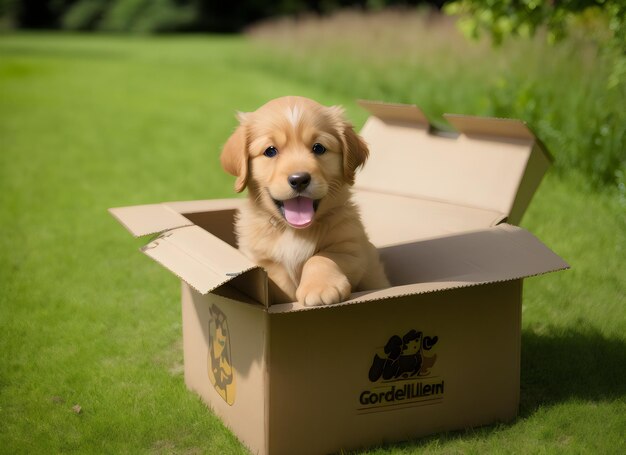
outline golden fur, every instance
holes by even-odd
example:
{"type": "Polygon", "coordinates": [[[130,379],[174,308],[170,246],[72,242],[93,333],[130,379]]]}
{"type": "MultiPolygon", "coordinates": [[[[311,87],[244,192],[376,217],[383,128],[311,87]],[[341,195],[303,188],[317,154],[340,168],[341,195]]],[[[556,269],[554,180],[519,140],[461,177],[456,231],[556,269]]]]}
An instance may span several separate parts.
{"type": "Polygon", "coordinates": [[[366,145],[345,119],[341,107],[325,107],[310,99],[299,97],[284,97],[273,100],[251,113],[239,114],[240,124],[224,146],[221,157],[223,168],[236,177],[235,189],[238,193],[249,187],[249,199],[237,217],[236,230],[240,251],[266,269],[272,282],[272,299],[280,301],[297,301],[306,305],[332,304],[344,300],[354,291],[383,288],[389,285],[375,247],[369,242],[356,207],[351,200],[349,187],[353,184],[356,170],[365,163],[369,152],[366,145]],[[287,221],[286,208],[291,200],[305,200],[309,205],[308,214],[314,213],[311,221],[297,226],[287,221]],[[310,181],[304,189],[296,188],[288,182],[288,178],[298,173],[309,173],[310,181]],[[326,152],[313,153],[314,144],[322,144],[326,152]],[[275,146],[276,156],[267,156],[263,153],[275,146]],[[311,201],[315,201],[316,211],[310,208],[311,201]]]}

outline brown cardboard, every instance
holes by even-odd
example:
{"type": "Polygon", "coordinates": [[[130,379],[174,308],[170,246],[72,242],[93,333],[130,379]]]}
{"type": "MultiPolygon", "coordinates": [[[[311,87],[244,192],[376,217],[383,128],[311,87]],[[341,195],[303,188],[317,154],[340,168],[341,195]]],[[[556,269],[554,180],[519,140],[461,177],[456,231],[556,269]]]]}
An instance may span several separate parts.
{"type": "Polygon", "coordinates": [[[525,124],[516,120],[450,115],[445,116],[460,134],[455,138],[434,133],[415,106],[403,105],[394,105],[381,108],[381,104],[363,101],[359,103],[373,114],[367,121],[360,134],[376,153],[372,153],[368,163],[359,176],[356,187],[384,193],[389,193],[439,201],[469,207],[494,211],[508,216],[510,222],[517,224],[549,163],[550,157],[525,124]],[[526,191],[517,192],[522,185],[526,191]]]}
{"type": "Polygon", "coordinates": [[[551,159],[528,127],[519,121],[447,115],[459,134],[453,137],[436,134],[416,106],[361,102],[372,113],[361,133],[370,146],[371,158],[353,190],[371,241],[378,247],[393,287],[352,294],[347,301],[324,307],[305,307],[297,303],[276,304],[269,299],[267,273],[238,252],[232,223],[241,199],[177,202],[111,209],[111,213],[135,236],[157,234],[141,251],[181,278],[185,377],[185,384],[199,395],[252,452],[261,454],[326,453],[415,437],[438,431],[460,429],[515,418],[519,402],[522,278],[568,268],[567,264],[531,234],[515,225],[521,218],[551,159]]]}

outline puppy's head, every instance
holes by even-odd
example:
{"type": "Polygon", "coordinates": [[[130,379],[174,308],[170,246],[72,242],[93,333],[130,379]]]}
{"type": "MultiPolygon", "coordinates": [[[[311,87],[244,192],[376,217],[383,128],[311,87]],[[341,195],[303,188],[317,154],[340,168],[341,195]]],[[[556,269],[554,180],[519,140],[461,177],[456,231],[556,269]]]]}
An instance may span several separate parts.
{"type": "Polygon", "coordinates": [[[333,199],[345,185],[353,185],[356,170],[365,163],[369,153],[367,147],[344,117],[342,108],[323,106],[310,99],[299,97],[284,97],[270,101],[254,112],[239,115],[240,125],[226,143],[222,152],[221,161],[225,170],[236,177],[235,190],[241,192],[248,186],[252,197],[265,210],[295,228],[306,228],[313,223],[317,214],[332,207],[333,199]]]}

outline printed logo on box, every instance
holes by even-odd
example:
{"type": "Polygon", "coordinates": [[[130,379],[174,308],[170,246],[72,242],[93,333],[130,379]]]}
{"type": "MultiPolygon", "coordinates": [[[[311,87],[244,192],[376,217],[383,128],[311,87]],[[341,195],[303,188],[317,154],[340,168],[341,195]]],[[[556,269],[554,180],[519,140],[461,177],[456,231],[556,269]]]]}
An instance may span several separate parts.
{"type": "Polygon", "coordinates": [[[433,352],[438,340],[438,336],[424,336],[421,331],[411,329],[401,337],[397,335],[391,336],[385,346],[378,349],[373,358],[368,374],[369,382],[375,383],[359,394],[359,412],[367,411],[371,412],[389,410],[390,407],[402,407],[435,404],[443,400],[444,390],[444,379],[431,375],[431,370],[437,359],[437,355],[433,352]]]}
{"type": "Polygon", "coordinates": [[[210,381],[219,395],[230,405],[234,404],[235,396],[235,378],[231,360],[231,347],[229,334],[228,323],[225,315],[215,304],[209,309],[211,317],[209,321],[209,343],[208,366],[208,374],[210,381]]]}

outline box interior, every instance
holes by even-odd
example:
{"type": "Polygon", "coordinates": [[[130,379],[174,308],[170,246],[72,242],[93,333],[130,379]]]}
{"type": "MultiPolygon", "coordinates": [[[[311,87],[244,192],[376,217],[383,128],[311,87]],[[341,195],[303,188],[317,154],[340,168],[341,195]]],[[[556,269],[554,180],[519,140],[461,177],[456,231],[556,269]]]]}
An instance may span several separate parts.
{"type": "MultiPolygon", "coordinates": [[[[504,223],[496,224],[502,216],[493,212],[478,210],[467,218],[460,217],[454,229],[429,230],[427,237],[408,239],[404,242],[391,242],[398,239],[397,231],[379,234],[382,241],[377,246],[392,285],[390,289],[368,291],[354,294],[345,304],[389,298],[399,295],[416,294],[492,282],[516,279],[566,267],[565,263],[527,231],[504,223]]],[[[196,227],[208,232],[236,251],[236,239],[233,231],[236,209],[183,213],[196,227]]],[[[264,302],[262,284],[265,279],[264,272],[258,268],[238,274],[215,289],[220,295],[232,298],[242,298],[241,294],[248,296],[249,303],[264,302]]],[[[424,211],[418,212],[422,216],[426,213],[439,215],[442,225],[453,220],[456,208],[445,207],[445,204],[422,201],[424,211]]],[[[296,302],[283,304],[266,301],[266,305],[273,308],[273,312],[296,311],[307,309],[296,302]]],[[[377,219],[384,219],[387,224],[390,218],[383,217],[372,202],[378,198],[374,195],[366,211],[372,210],[371,215],[378,213],[377,219]]],[[[414,199],[407,200],[399,196],[399,206],[418,204],[414,199]]],[[[393,205],[385,196],[377,201],[388,208],[393,205]]],[[[461,207],[461,212],[469,209],[461,207]]],[[[372,224],[367,224],[368,231],[372,224]]]]}
{"type": "Polygon", "coordinates": [[[506,220],[506,215],[496,211],[480,209],[420,198],[389,194],[364,190],[354,190],[354,199],[358,206],[362,219],[371,242],[379,248],[459,233],[494,226],[506,220]]]}
{"type": "Polygon", "coordinates": [[[234,218],[237,212],[237,209],[225,209],[225,210],[184,213],[182,215],[196,225],[216,236],[234,248],[237,248],[237,241],[234,229],[234,218]]]}
{"type": "MultiPolygon", "coordinates": [[[[366,226],[372,240],[378,249],[393,286],[407,285],[420,281],[442,280],[447,277],[466,274],[467,270],[467,263],[452,259],[450,253],[444,254],[440,251],[430,253],[423,251],[425,243],[419,240],[456,234],[490,226],[503,217],[490,211],[475,210],[459,207],[454,208],[442,203],[400,197],[380,198],[374,192],[360,195],[369,202],[364,215],[365,221],[370,221],[384,219],[386,225],[391,220],[401,231],[380,229],[377,223],[370,222],[366,226]],[[421,207],[420,211],[407,210],[408,208],[417,209],[421,207]],[[420,266],[425,263],[429,264],[427,268],[420,266]],[[428,261],[421,260],[426,254],[428,261]],[[386,205],[382,202],[390,199],[386,205]],[[379,202],[380,206],[371,202],[379,202]],[[424,217],[427,221],[419,221],[424,217]]],[[[230,209],[211,212],[195,212],[182,214],[191,222],[222,240],[233,248],[237,248],[237,241],[234,231],[234,218],[237,210],[230,209]]],[[[438,242],[438,251],[447,242],[438,242]]]]}

